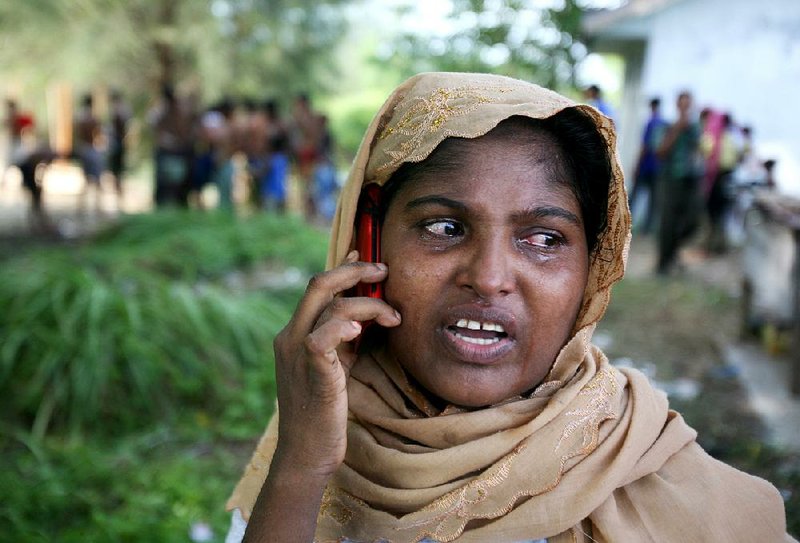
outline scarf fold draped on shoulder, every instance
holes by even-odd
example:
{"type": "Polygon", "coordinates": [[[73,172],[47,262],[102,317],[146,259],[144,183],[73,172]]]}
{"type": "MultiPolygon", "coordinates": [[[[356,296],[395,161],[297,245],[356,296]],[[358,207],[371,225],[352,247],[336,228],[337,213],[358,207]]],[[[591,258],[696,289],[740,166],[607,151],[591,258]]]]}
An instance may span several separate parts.
{"type": "MultiPolygon", "coordinates": [[[[428,73],[415,76],[396,89],[370,124],[342,191],[333,225],[327,267],[339,265],[352,248],[356,202],[365,183],[384,184],[402,163],[423,161],[445,137],[479,138],[512,115],[544,119],[570,107],[587,113],[606,143],[613,174],[609,189],[607,224],[591,256],[588,282],[572,337],[558,355],[546,379],[531,393],[484,409],[438,408],[379,347],[361,356],[352,371],[348,387],[350,407],[347,457],[326,488],[318,520],[316,541],[417,542],[427,539],[443,542],[514,542],[546,538],[550,541],[787,541],[782,501],[776,490],[767,482],[735,470],[709,457],[695,442],[695,433],[637,370],[615,368],[591,341],[593,330],[607,308],[612,285],[623,276],[630,236],[630,223],[623,178],[616,154],[616,138],[612,121],[590,106],[578,105],[553,92],[527,82],[485,74],[428,73]]],[[[265,478],[279,436],[276,413],[226,506],[248,518],[265,478]]]]}

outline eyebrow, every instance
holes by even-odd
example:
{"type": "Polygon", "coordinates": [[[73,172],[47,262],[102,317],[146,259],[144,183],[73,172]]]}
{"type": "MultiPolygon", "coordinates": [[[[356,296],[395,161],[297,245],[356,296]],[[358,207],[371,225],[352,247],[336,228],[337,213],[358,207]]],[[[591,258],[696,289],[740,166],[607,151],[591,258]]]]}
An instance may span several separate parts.
{"type": "Polygon", "coordinates": [[[572,223],[577,226],[583,226],[583,223],[579,217],[570,211],[558,206],[537,206],[516,214],[513,216],[515,220],[538,219],[549,217],[553,217],[560,218],[572,223]]]}
{"type": "MultiPolygon", "coordinates": [[[[513,219],[517,221],[521,221],[551,217],[561,218],[581,227],[583,223],[577,215],[561,207],[555,206],[536,206],[513,215],[513,219]]],[[[468,206],[461,202],[447,197],[436,195],[431,195],[414,199],[408,202],[405,207],[409,210],[429,205],[437,205],[460,211],[468,211],[468,206]]]]}
{"type": "Polygon", "coordinates": [[[468,207],[462,202],[445,197],[443,196],[434,195],[430,196],[426,196],[414,199],[408,202],[405,206],[407,210],[429,205],[437,205],[461,211],[467,211],[468,207]]]}

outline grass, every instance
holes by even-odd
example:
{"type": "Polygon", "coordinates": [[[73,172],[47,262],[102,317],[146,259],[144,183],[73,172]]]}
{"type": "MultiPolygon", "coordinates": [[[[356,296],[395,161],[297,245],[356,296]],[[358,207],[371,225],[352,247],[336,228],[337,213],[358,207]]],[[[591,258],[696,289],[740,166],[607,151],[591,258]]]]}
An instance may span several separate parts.
{"type": "Polygon", "coordinates": [[[0,277],[0,331],[5,339],[0,350],[0,410],[40,438],[52,427],[77,432],[91,427],[128,429],[173,415],[178,407],[199,405],[218,406],[228,402],[241,386],[246,368],[270,368],[272,361],[271,339],[287,321],[303,288],[299,283],[266,288],[228,288],[225,283],[226,273],[258,266],[275,267],[297,266],[301,278],[322,267],[325,242],[321,233],[293,221],[264,217],[240,220],[221,214],[204,215],[173,212],[132,218],[81,247],[36,251],[4,262],[0,277]]]}
{"type": "Polygon", "coordinates": [[[145,432],[127,435],[115,441],[73,440],[64,442],[50,437],[43,442],[4,438],[2,450],[4,458],[15,458],[11,467],[0,472],[0,483],[5,492],[0,514],[4,527],[3,539],[10,541],[111,542],[132,541],[186,542],[191,525],[202,522],[210,525],[220,542],[229,519],[222,506],[241,468],[241,460],[230,447],[221,446],[211,430],[207,436],[176,433],[175,427],[161,426],[145,432]]]}
{"type": "Polygon", "coordinates": [[[274,407],[272,337],[284,326],[304,288],[304,278],[323,268],[327,236],[293,219],[267,216],[240,217],[174,211],[132,217],[78,246],[43,247],[0,257],[0,336],[4,337],[0,350],[0,437],[1,539],[17,541],[187,541],[192,524],[206,523],[221,542],[230,519],[222,507],[274,407]]]}

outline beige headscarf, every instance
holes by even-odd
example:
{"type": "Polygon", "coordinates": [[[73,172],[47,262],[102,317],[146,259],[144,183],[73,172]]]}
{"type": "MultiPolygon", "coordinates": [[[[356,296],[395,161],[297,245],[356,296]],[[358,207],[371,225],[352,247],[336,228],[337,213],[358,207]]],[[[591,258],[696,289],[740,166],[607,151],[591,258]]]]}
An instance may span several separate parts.
{"type": "MultiPolygon", "coordinates": [[[[589,114],[607,143],[614,173],[609,190],[608,224],[590,258],[590,275],[574,334],[561,351],[544,382],[532,394],[479,410],[436,409],[407,379],[402,369],[380,351],[362,356],[352,371],[349,387],[350,414],[346,459],[327,486],[318,520],[317,540],[417,542],[427,538],[438,541],[509,542],[546,538],[550,541],[785,541],[783,503],[772,485],[713,460],[694,442],[695,434],[677,413],[669,411],[665,395],[654,390],[638,371],[614,368],[589,339],[608,305],[611,285],[623,276],[630,234],[630,221],[622,175],[615,154],[615,135],[612,122],[590,106],[578,105],[555,93],[526,82],[484,74],[429,73],[410,78],[392,94],[369,127],[341,195],[330,242],[328,267],[340,264],[352,246],[355,208],[364,183],[385,183],[401,163],[423,161],[445,137],[478,138],[512,115],[546,118],[572,106],[589,114]]],[[[271,421],[227,506],[240,509],[247,520],[265,478],[277,439],[277,414],[271,421]]]]}

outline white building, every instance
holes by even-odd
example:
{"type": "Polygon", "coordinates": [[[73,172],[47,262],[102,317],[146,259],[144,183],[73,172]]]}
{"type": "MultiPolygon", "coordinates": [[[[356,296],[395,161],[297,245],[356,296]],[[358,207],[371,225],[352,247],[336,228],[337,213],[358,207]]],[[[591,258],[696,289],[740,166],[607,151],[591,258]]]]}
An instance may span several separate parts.
{"type": "Polygon", "coordinates": [[[777,159],[776,177],[780,191],[800,196],[800,0],[631,0],[620,9],[590,13],[583,22],[591,52],[619,54],[625,62],[625,81],[617,119],[620,135],[620,153],[626,173],[632,171],[638,149],[641,128],[647,117],[647,100],[654,96],[662,97],[662,110],[667,120],[675,116],[674,102],[678,92],[685,89],[692,92],[698,109],[706,106],[731,113],[737,125],[752,125],[758,156],[777,159]]]}

